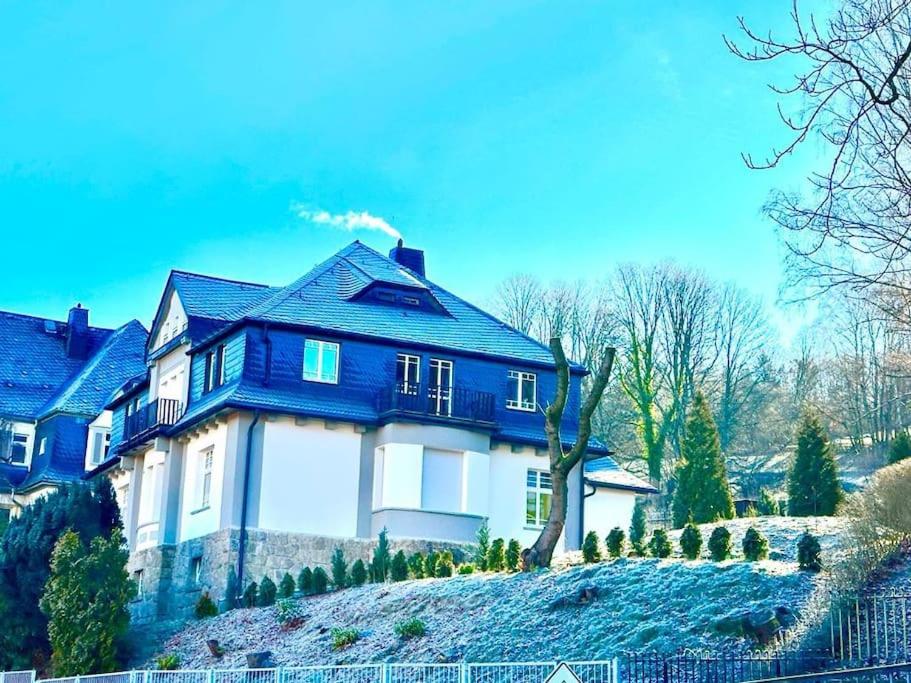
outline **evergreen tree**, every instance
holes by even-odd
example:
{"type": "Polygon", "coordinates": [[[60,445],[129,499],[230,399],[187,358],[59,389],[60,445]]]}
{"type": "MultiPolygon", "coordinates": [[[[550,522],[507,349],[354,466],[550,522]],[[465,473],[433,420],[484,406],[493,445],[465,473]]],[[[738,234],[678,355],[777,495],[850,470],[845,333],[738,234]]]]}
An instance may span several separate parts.
{"type": "Polygon", "coordinates": [[[412,578],[417,579],[425,578],[425,559],[421,552],[416,552],[411,555],[408,561],[410,571],[412,578]]]}
{"type": "Polygon", "coordinates": [[[236,608],[240,594],[237,575],[233,565],[229,568],[224,599],[224,608],[226,611],[231,610],[236,608]]]}
{"type": "Polygon", "coordinates": [[[593,530],[587,533],[583,541],[582,550],[583,559],[585,563],[593,563],[598,562],[602,559],[599,544],[599,539],[597,533],[593,530]]]}
{"type": "Polygon", "coordinates": [[[242,603],[245,608],[251,608],[256,606],[258,591],[258,584],[254,581],[249,584],[243,592],[242,603]]]}
{"type": "Polygon", "coordinates": [[[833,515],[842,497],[842,489],[838,477],[837,465],[825,431],[817,415],[807,412],[803,416],[797,433],[797,450],[788,479],[789,514],[793,516],[833,515]]]}
{"type": "Polygon", "coordinates": [[[454,561],[452,552],[447,550],[440,553],[436,568],[436,572],[435,576],[439,578],[446,578],[452,576],[454,568],[454,561]]]}
{"type": "Polygon", "coordinates": [[[61,677],[112,672],[124,663],[123,647],[130,620],[128,604],[136,594],[136,586],[130,579],[126,569],[128,553],[119,530],[114,530],[109,537],[98,536],[86,547],[76,532],[68,531],[61,536],[52,553],[49,578],[39,606],[48,618],[48,634],[51,647],[51,663],[55,676],[61,677]]]}
{"type": "Polygon", "coordinates": [[[753,526],[747,529],[742,542],[742,548],[744,556],[748,561],[759,561],[767,558],[769,545],[766,537],[753,526]]]}
{"type": "Polygon", "coordinates": [[[475,564],[480,571],[487,571],[487,562],[490,546],[490,535],[488,522],[487,518],[484,518],[476,534],[477,547],[474,559],[475,564]]]}
{"type": "Polygon", "coordinates": [[[902,430],[895,436],[890,445],[889,455],[888,460],[889,464],[894,464],[911,456],[911,438],[906,431],[902,430]]]}
{"type": "Polygon", "coordinates": [[[318,566],[312,571],[312,592],[315,594],[323,594],[327,591],[329,579],[327,573],[323,568],[318,566]]]}
{"type": "Polygon", "coordinates": [[[372,581],[376,583],[384,583],[388,577],[389,567],[391,560],[390,548],[388,540],[388,533],[386,527],[378,534],[378,544],[374,550],[373,559],[371,563],[371,569],[372,581]]]}
{"type": "Polygon", "coordinates": [[[732,550],[731,535],[729,531],[723,526],[718,526],[713,531],[710,536],[708,543],[708,547],[712,560],[718,562],[730,559],[732,550]]]}
{"type": "Polygon", "coordinates": [[[699,527],[689,521],[685,527],[680,538],[680,544],[683,555],[688,559],[693,560],[698,559],[701,549],[703,540],[699,527]]]}
{"type": "Polygon", "coordinates": [[[282,598],[288,598],[293,597],[296,589],[296,585],[294,580],[290,573],[285,573],[279,585],[279,596],[282,598]]]}
{"type": "Polygon", "coordinates": [[[610,557],[614,558],[618,558],[623,555],[625,548],[625,535],[623,531],[620,527],[614,527],[609,533],[606,539],[606,544],[610,557]]]}
{"type": "Polygon", "coordinates": [[[408,576],[408,563],[404,551],[400,550],[393,556],[390,567],[390,577],[393,582],[398,582],[407,580],[408,576]]]}
{"type": "Polygon", "coordinates": [[[806,571],[818,572],[822,569],[821,552],[821,548],[818,538],[806,530],[799,540],[798,545],[798,564],[800,569],[806,571]]]}
{"type": "Polygon", "coordinates": [[[502,571],[505,567],[505,560],[504,539],[500,538],[496,538],[491,545],[488,554],[487,567],[489,571],[496,572],[502,571]]]}
{"type": "Polygon", "coordinates": [[[364,561],[359,559],[352,564],[351,571],[351,582],[353,586],[361,586],[367,581],[367,570],[364,561]]]}
{"type": "Polygon", "coordinates": [[[331,558],[331,564],[332,582],[338,590],[345,588],[347,584],[347,576],[348,568],[345,560],[343,551],[341,547],[336,547],[331,558]]]}
{"type": "Polygon", "coordinates": [[[511,539],[507,545],[505,553],[505,565],[507,570],[511,572],[517,572],[519,568],[519,564],[521,556],[521,547],[519,543],[516,539],[511,539]]]}
{"type": "Polygon", "coordinates": [[[778,515],[780,511],[780,507],[778,502],[767,489],[763,488],[760,491],[760,495],[758,505],[758,514],[765,516],[778,515]]]}
{"type": "Polygon", "coordinates": [[[298,589],[302,594],[307,595],[313,591],[313,571],[308,567],[304,567],[298,575],[297,584],[298,589]]]}
{"type": "Polygon", "coordinates": [[[697,392],[687,417],[681,449],[681,459],[677,469],[677,485],[673,501],[673,519],[675,528],[682,528],[690,519],[697,524],[734,518],[734,506],[721,451],[718,432],[707,402],[702,393],[697,392]]]}
{"type": "Polygon", "coordinates": [[[256,604],[259,607],[267,607],[275,604],[277,592],[277,588],[273,580],[267,576],[262,579],[260,584],[256,604]]]}
{"type": "Polygon", "coordinates": [[[634,551],[641,556],[645,554],[645,546],[647,534],[647,522],[645,508],[645,501],[641,498],[637,498],[635,503],[631,521],[630,534],[630,542],[634,551]]]}

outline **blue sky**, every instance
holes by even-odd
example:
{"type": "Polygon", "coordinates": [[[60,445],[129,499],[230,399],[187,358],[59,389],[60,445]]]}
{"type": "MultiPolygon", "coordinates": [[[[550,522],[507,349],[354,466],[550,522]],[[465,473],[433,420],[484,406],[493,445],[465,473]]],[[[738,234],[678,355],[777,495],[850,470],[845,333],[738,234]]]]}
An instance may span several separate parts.
{"type": "Polygon", "coordinates": [[[803,169],[799,158],[779,172],[748,172],[739,152],[763,152],[784,139],[766,83],[785,71],[744,64],[727,52],[720,35],[735,32],[738,12],[760,27],[786,28],[790,0],[538,3],[523,2],[267,3],[0,3],[0,230],[6,250],[0,308],[59,318],[77,300],[90,307],[94,324],[115,325],[134,316],[148,324],[170,267],[283,285],[356,237],[386,252],[394,240],[379,231],[349,231],[303,219],[294,207],[337,214],[362,210],[385,220],[427,253],[429,275],[439,283],[482,305],[500,280],[516,271],[534,272],[545,280],[601,276],[619,262],[676,259],[775,300],[781,276],[780,251],[773,228],[759,211],[772,187],[796,185],[803,169]]]}

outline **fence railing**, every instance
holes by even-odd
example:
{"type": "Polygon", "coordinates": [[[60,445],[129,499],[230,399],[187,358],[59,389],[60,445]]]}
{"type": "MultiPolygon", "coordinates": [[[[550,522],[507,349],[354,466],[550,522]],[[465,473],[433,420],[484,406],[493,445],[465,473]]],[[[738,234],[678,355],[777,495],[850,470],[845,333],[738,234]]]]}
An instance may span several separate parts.
{"type": "Polygon", "coordinates": [[[754,683],[911,683],[911,663],[896,664],[838,670],[819,673],[765,679],[754,683]]]}
{"type": "Polygon", "coordinates": [[[844,661],[871,664],[902,663],[911,661],[911,612],[911,594],[900,592],[893,592],[845,598],[832,605],[828,617],[828,632],[832,657],[844,661]]]}
{"type": "Polygon", "coordinates": [[[0,671],[0,683],[34,683],[36,676],[35,671],[18,671],[4,672],[0,671]]]}
{"type": "Polygon", "coordinates": [[[656,653],[628,653],[620,658],[620,683],[737,683],[823,670],[832,664],[832,660],[826,656],[809,655],[794,651],[750,652],[719,653],[715,652],[683,651],[675,654],[667,655],[656,653]]]}

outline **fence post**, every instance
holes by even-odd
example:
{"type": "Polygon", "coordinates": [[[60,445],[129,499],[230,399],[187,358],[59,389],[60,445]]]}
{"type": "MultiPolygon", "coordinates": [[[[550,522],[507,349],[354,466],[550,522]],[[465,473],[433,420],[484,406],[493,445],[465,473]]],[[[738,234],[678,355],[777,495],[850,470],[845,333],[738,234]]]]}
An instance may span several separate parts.
{"type": "Polygon", "coordinates": [[[283,677],[283,670],[281,666],[275,668],[275,683],[282,683],[283,677]]]}
{"type": "Polygon", "coordinates": [[[620,679],[620,672],[619,657],[614,657],[611,662],[611,671],[612,683],[619,683],[620,679]]]}
{"type": "Polygon", "coordinates": [[[469,679],[468,664],[462,661],[459,665],[459,683],[468,683],[469,679]]]}

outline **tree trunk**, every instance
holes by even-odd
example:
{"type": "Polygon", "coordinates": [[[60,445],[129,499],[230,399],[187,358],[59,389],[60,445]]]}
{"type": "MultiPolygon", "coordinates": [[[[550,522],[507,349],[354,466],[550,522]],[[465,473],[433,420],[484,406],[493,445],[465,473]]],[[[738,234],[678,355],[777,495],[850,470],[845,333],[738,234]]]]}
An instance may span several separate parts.
{"type": "Polygon", "coordinates": [[[551,473],[553,489],[552,487],[551,511],[546,523],[534,545],[523,554],[523,565],[527,568],[549,566],[552,560],[554,550],[565,527],[568,505],[568,489],[567,476],[558,470],[551,473]]]}

